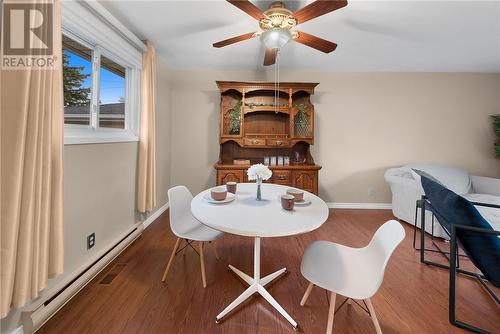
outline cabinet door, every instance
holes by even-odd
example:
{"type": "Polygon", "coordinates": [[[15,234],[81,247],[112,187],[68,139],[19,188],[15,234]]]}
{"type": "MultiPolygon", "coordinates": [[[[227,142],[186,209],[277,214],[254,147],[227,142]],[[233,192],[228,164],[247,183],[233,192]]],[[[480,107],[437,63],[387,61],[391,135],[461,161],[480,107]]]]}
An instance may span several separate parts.
{"type": "Polygon", "coordinates": [[[314,107],[308,102],[301,101],[303,102],[296,101],[295,104],[300,105],[302,110],[296,107],[293,109],[290,115],[290,131],[292,139],[312,139],[314,134],[314,107]]]}
{"type": "Polygon", "coordinates": [[[302,189],[313,193],[317,195],[318,193],[318,175],[317,171],[293,171],[292,184],[294,187],[302,189]]]}
{"type": "Polygon", "coordinates": [[[244,182],[244,170],[218,170],[217,173],[217,185],[223,185],[227,183],[228,182],[232,181],[240,183],[244,182]]]}

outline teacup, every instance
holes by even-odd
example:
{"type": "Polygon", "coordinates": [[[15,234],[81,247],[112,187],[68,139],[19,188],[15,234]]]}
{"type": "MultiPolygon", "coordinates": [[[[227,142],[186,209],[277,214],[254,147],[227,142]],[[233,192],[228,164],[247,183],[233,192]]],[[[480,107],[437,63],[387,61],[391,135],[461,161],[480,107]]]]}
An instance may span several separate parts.
{"type": "Polygon", "coordinates": [[[281,204],[283,209],[288,210],[293,210],[294,206],[294,196],[287,194],[281,196],[281,204]]]}
{"type": "Polygon", "coordinates": [[[227,195],[227,191],[226,189],[222,187],[218,187],[211,190],[211,196],[213,200],[220,201],[225,200],[227,195]]]}
{"type": "Polygon", "coordinates": [[[304,201],[303,200],[304,196],[304,192],[298,189],[289,188],[291,189],[287,189],[286,193],[293,196],[296,202],[304,201]]]}
{"type": "Polygon", "coordinates": [[[236,192],[237,186],[237,182],[231,181],[226,183],[226,187],[227,191],[232,193],[235,194],[236,192]]]}

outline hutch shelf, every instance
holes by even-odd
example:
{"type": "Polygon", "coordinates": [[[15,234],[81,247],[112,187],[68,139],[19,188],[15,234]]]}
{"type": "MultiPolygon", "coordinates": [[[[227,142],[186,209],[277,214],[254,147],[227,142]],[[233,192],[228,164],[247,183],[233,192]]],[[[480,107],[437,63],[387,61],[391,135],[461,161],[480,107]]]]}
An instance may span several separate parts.
{"type": "Polygon", "coordinates": [[[216,81],[221,94],[220,117],[220,150],[219,161],[214,165],[217,172],[217,185],[222,185],[229,181],[248,182],[246,171],[251,164],[264,163],[264,157],[288,157],[289,165],[269,165],[274,174],[268,182],[296,187],[318,194],[318,173],[321,167],[315,164],[310,152],[310,147],[314,142],[314,107],[310,101],[310,97],[318,83],[280,83],[278,92],[274,83],[260,82],[238,82],[216,81]],[[250,163],[242,164],[235,164],[235,160],[245,160],[250,163]]]}

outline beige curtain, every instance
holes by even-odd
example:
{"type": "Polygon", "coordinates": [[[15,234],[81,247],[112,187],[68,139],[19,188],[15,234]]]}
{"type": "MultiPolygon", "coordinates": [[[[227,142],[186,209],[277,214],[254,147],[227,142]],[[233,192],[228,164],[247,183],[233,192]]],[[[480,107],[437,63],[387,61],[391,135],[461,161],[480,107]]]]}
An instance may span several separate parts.
{"type": "MultiPolygon", "coordinates": [[[[63,271],[63,210],[62,206],[63,188],[62,160],[63,142],[63,102],[62,70],[1,70],[1,146],[1,248],[0,297],[1,317],[6,316],[10,309],[19,307],[36,297],[41,290],[46,287],[48,278],[63,271]]],[[[58,0],[54,4],[54,54],[61,62],[61,25],[60,4],[58,0]]]]}
{"type": "Polygon", "coordinates": [[[141,83],[141,107],[140,138],[138,160],[137,210],[143,212],[152,211],[156,204],[156,170],[155,147],[155,113],[156,91],[156,55],[154,47],[150,42],[146,42],[147,49],[142,58],[141,83]]]}

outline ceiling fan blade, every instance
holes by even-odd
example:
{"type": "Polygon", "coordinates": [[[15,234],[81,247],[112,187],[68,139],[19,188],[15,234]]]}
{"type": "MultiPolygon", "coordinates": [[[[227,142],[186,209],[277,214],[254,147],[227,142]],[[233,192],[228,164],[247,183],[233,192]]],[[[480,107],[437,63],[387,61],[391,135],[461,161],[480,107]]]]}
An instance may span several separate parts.
{"type": "Polygon", "coordinates": [[[312,48],[316,49],[325,53],[329,53],[335,50],[337,46],[338,45],[334,43],[312,35],[299,31],[298,32],[298,36],[295,40],[295,41],[308,46],[312,48]]]}
{"type": "Polygon", "coordinates": [[[312,19],[323,15],[346,6],[348,3],[344,0],[316,0],[316,1],[296,11],[293,15],[296,19],[298,25],[312,19]]]}
{"type": "Polygon", "coordinates": [[[251,32],[253,33],[249,33],[230,38],[213,44],[213,47],[219,48],[232,44],[246,40],[254,37],[255,32],[251,32]]]}
{"type": "Polygon", "coordinates": [[[258,20],[260,20],[265,17],[264,13],[257,7],[249,1],[247,0],[226,0],[230,3],[246,13],[251,16],[258,20]]]}
{"type": "Polygon", "coordinates": [[[264,66],[267,66],[275,64],[277,55],[277,49],[275,49],[267,48],[265,52],[264,61],[264,66]]]}

